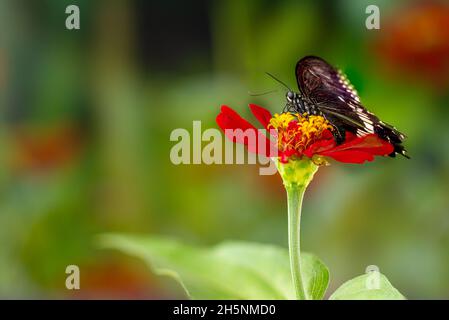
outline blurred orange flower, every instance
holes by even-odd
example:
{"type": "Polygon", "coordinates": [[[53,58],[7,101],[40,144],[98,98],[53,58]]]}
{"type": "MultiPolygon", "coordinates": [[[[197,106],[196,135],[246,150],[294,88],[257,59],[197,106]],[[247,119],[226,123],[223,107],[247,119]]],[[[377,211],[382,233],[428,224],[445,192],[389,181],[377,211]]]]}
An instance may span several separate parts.
{"type": "Polygon", "coordinates": [[[386,22],[381,36],[376,43],[376,51],[389,66],[394,71],[405,72],[431,82],[438,87],[449,85],[449,4],[435,1],[415,3],[399,10],[386,22]]]}
{"type": "Polygon", "coordinates": [[[12,140],[12,144],[13,151],[10,159],[12,168],[19,172],[30,171],[46,170],[58,167],[66,164],[75,159],[81,150],[81,135],[79,130],[70,125],[59,126],[43,129],[33,129],[28,127],[24,127],[14,130],[12,140]]]}

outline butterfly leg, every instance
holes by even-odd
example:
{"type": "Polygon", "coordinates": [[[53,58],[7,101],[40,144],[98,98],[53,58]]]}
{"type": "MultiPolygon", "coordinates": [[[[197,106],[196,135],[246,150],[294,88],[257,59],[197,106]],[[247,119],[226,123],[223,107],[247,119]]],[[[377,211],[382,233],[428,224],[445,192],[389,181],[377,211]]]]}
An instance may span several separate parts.
{"type": "Polygon", "coordinates": [[[345,140],[346,136],[346,130],[343,128],[337,126],[333,126],[334,130],[332,130],[332,133],[334,137],[334,141],[335,140],[337,145],[338,145],[342,144],[345,140]]]}
{"type": "Polygon", "coordinates": [[[289,112],[290,113],[297,113],[297,111],[295,105],[290,103],[287,103],[284,108],[283,111],[283,113],[289,112]]]}

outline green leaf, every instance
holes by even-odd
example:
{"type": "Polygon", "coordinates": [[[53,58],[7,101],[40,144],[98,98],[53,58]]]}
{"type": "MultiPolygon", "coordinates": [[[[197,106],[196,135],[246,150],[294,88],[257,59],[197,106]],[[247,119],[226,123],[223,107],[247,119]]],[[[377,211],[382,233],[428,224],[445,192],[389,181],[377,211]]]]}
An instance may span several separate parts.
{"type": "Polygon", "coordinates": [[[387,278],[382,274],[376,271],[374,271],[355,278],[346,282],[342,285],[331,295],[330,300],[403,300],[406,298],[395,288],[394,288],[387,278]]]}
{"type": "MultiPolygon", "coordinates": [[[[169,276],[177,280],[185,290],[189,297],[196,299],[294,299],[295,295],[290,273],[289,260],[287,249],[270,245],[242,242],[226,242],[210,248],[195,247],[167,238],[151,236],[104,235],[100,237],[100,242],[103,247],[116,249],[142,259],[148,263],[156,274],[169,276]]],[[[308,299],[322,299],[328,284],[329,272],[325,265],[313,254],[302,253],[303,278],[305,283],[308,299]]]]}

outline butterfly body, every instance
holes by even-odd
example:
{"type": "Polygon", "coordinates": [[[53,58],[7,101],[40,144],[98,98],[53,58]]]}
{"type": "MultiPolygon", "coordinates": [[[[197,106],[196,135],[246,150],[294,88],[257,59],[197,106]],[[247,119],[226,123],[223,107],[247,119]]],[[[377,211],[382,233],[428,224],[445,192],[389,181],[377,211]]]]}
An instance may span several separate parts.
{"type": "Polygon", "coordinates": [[[321,115],[319,108],[317,108],[314,104],[309,101],[305,100],[301,95],[302,94],[291,91],[288,91],[286,95],[287,103],[285,109],[284,107],[284,112],[288,112],[304,114],[305,113],[309,115],[321,115]]]}
{"type": "Polygon", "coordinates": [[[296,66],[296,78],[300,92],[298,93],[289,90],[286,95],[287,102],[283,112],[298,113],[304,115],[321,115],[327,119],[334,128],[332,131],[337,144],[344,142],[347,130],[358,136],[362,136],[368,134],[376,134],[381,138],[389,142],[394,146],[395,150],[390,156],[395,156],[395,154],[401,154],[406,157],[408,156],[402,143],[405,139],[405,136],[392,126],[383,122],[376,116],[365,108],[361,103],[358,94],[349,82],[344,74],[333,67],[321,58],[312,56],[307,56],[299,61],[296,66]]]}

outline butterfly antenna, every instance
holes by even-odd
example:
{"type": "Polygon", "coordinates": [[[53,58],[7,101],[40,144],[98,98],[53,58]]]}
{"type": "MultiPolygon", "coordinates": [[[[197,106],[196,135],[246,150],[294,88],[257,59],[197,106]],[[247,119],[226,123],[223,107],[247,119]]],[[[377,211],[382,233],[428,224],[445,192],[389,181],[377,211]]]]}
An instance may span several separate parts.
{"type": "Polygon", "coordinates": [[[270,73],[269,72],[265,72],[268,76],[272,78],[276,81],[283,85],[285,87],[290,91],[292,91],[285,83],[270,73]]]}
{"type": "Polygon", "coordinates": [[[259,96],[272,93],[279,91],[277,90],[271,90],[269,91],[268,91],[260,93],[255,93],[248,91],[248,94],[251,96],[259,96]]]}

